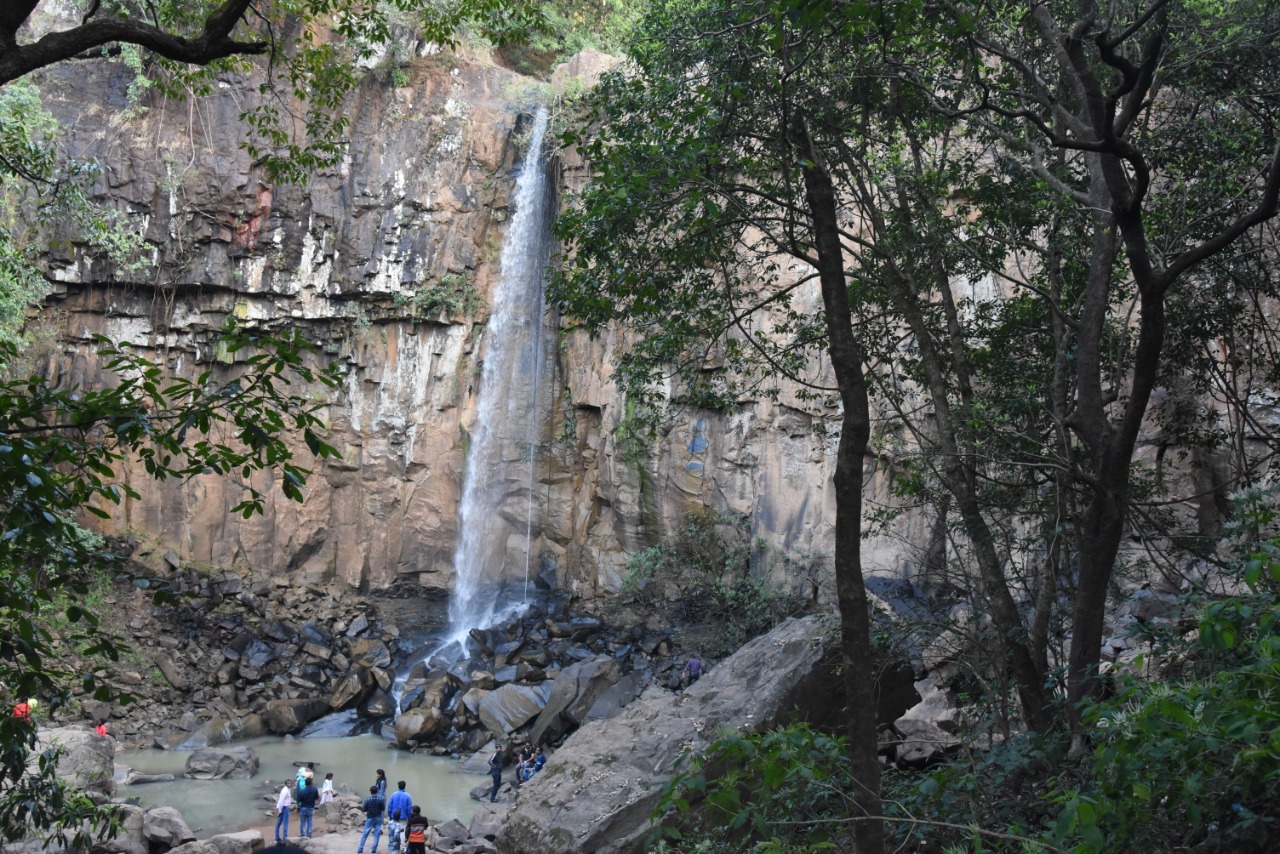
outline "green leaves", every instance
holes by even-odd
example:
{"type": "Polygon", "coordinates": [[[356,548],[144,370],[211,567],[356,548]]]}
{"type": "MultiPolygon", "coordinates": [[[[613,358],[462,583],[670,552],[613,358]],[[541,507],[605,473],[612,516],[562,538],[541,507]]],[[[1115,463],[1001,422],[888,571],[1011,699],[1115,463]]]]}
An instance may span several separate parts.
{"type": "MultiPolygon", "coordinates": [[[[40,377],[0,381],[0,680],[11,697],[44,696],[53,705],[66,701],[72,680],[79,678],[97,696],[105,696],[105,686],[94,686],[91,679],[54,668],[52,625],[84,655],[117,659],[119,642],[103,629],[87,598],[95,571],[112,567],[115,557],[104,552],[102,540],[75,523],[81,511],[105,519],[122,498],[141,496],[116,474],[136,461],[150,478],[184,480],[212,474],[238,477],[245,498],[229,511],[247,516],[262,512],[267,497],[251,479],[258,472],[280,472],[277,482],[284,497],[301,502],[310,471],[296,464],[292,447],[298,433],[314,458],[338,457],[338,451],[325,441],[324,402],[313,399],[311,387],[334,388],[341,380],[338,366],[315,367],[309,344],[295,331],[279,337],[254,335],[229,324],[224,331],[225,351],[237,359],[232,366],[202,371],[194,380],[175,375],[126,345],[97,339],[116,384],[93,390],[52,386],[40,377]],[[290,390],[294,383],[306,383],[309,388],[290,390]]],[[[56,782],[23,774],[34,734],[20,731],[9,715],[0,715],[0,742],[15,748],[0,754],[0,775],[21,785],[0,795],[0,831],[9,832],[20,787],[35,786],[63,812],[35,811],[35,819],[76,831],[87,814],[69,802],[70,794],[56,782]]],[[[13,345],[0,343],[0,354],[13,355],[13,345]]]]}

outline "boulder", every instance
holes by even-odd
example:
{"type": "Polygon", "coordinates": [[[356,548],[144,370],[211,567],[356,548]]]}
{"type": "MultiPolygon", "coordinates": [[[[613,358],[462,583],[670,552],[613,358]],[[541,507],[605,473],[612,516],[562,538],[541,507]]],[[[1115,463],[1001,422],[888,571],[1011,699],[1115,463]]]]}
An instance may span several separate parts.
{"type": "Polygon", "coordinates": [[[483,696],[479,702],[478,715],[484,726],[494,735],[505,735],[530,721],[542,711],[550,694],[549,687],[544,684],[533,686],[506,684],[483,696]]]}
{"type": "Polygon", "coordinates": [[[437,709],[418,708],[398,716],[395,721],[394,728],[397,744],[401,747],[410,747],[410,742],[421,743],[426,742],[439,732],[445,719],[444,715],[437,709]]]}
{"type": "MultiPolygon", "coordinates": [[[[195,840],[195,836],[179,811],[172,807],[161,806],[148,809],[143,816],[143,836],[153,849],[158,847],[162,850],[173,848],[195,840]]],[[[198,852],[198,854],[208,854],[208,852],[198,852]]]]}
{"type": "Polygon", "coordinates": [[[185,691],[189,690],[188,682],[181,670],[169,655],[165,653],[158,653],[153,656],[153,661],[169,684],[180,691],[185,691]]]}
{"type": "Polygon", "coordinates": [[[96,802],[101,803],[111,798],[115,793],[114,768],[114,739],[107,736],[99,736],[93,730],[76,727],[49,728],[38,731],[38,743],[30,758],[33,763],[43,751],[51,747],[60,747],[63,752],[58,762],[57,773],[59,777],[70,779],[96,802]]]}
{"type": "Polygon", "coordinates": [[[169,854],[219,854],[219,849],[207,841],[192,841],[169,849],[169,854]]]}
{"type": "Polygon", "coordinates": [[[899,764],[912,767],[922,767],[962,743],[953,733],[959,729],[961,712],[931,676],[914,684],[920,700],[893,723],[893,728],[901,737],[895,746],[894,757],[899,764]]]}
{"type": "Polygon", "coordinates": [[[497,838],[497,848],[506,854],[535,851],[553,854],[587,851],[603,854],[640,852],[663,782],[680,769],[687,749],[703,753],[724,727],[742,731],[761,731],[790,720],[801,709],[816,726],[834,725],[840,718],[844,700],[832,687],[838,655],[837,630],[829,618],[811,616],[790,620],[744,647],[678,695],[652,686],[613,719],[588,722],[568,738],[539,774],[523,787],[497,838]]]}
{"type": "Polygon", "coordinates": [[[358,638],[350,642],[350,656],[353,662],[369,668],[386,668],[391,665],[392,657],[387,645],[380,640],[369,638],[358,638]]]}
{"type": "Polygon", "coordinates": [[[389,717],[395,714],[397,709],[394,698],[385,690],[379,688],[371,693],[369,697],[359,706],[360,717],[373,718],[380,718],[389,717]]]}
{"type": "Polygon", "coordinates": [[[577,663],[561,671],[552,683],[550,696],[531,730],[530,739],[533,743],[538,744],[557,738],[586,720],[588,712],[600,697],[621,678],[621,670],[616,660],[606,656],[598,656],[586,661],[577,663]]]}
{"type": "Polygon", "coordinates": [[[282,699],[269,701],[263,712],[263,718],[269,731],[274,734],[287,734],[296,733],[308,724],[329,712],[330,706],[328,702],[322,699],[312,698],[282,699]]]}
{"type": "Polygon", "coordinates": [[[330,708],[335,711],[357,706],[372,690],[376,683],[369,669],[358,665],[348,669],[338,681],[335,686],[329,702],[330,708]]]}
{"type": "Polygon", "coordinates": [[[216,713],[213,717],[192,731],[190,735],[180,741],[176,748],[182,750],[193,750],[225,744],[233,740],[234,732],[234,725],[229,719],[216,713]]]}
{"type": "Polygon", "coordinates": [[[149,845],[143,834],[144,818],[144,811],[141,807],[130,804],[120,804],[115,807],[115,813],[119,821],[119,830],[113,839],[95,843],[90,854],[149,854],[149,845]]]}
{"type": "Polygon", "coordinates": [[[233,741],[255,738],[267,735],[269,731],[264,718],[260,715],[255,713],[240,716],[233,721],[233,741]]]}
{"type": "Polygon", "coordinates": [[[473,814],[468,833],[470,839],[486,839],[492,841],[497,839],[505,813],[497,811],[490,807],[484,805],[473,814]]]}
{"type": "Polygon", "coordinates": [[[207,842],[214,846],[219,854],[252,854],[264,846],[264,838],[261,832],[257,830],[248,830],[235,833],[221,834],[210,837],[207,842]]]}
{"type": "Polygon", "coordinates": [[[246,779],[255,775],[259,767],[259,758],[254,750],[248,747],[235,748],[205,748],[194,751],[187,760],[183,776],[194,779],[246,779]]]}

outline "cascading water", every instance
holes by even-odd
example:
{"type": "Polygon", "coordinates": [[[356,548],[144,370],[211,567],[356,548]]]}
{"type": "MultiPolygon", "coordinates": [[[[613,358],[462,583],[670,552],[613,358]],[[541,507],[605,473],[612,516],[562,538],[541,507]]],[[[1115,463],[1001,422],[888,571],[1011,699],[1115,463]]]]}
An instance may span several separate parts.
{"type": "Polygon", "coordinates": [[[492,625],[498,612],[527,596],[528,565],[532,543],[537,438],[540,423],[539,388],[545,352],[543,278],[550,254],[551,197],[546,177],[542,151],[549,113],[540,108],[533,123],[528,151],[516,182],[515,208],[500,255],[500,278],[493,295],[493,310],[485,331],[485,347],[476,418],[468,454],[459,513],[459,537],[454,556],[456,580],[449,611],[451,639],[461,640],[471,628],[492,625]],[[508,538],[514,533],[524,535],[523,567],[509,566],[508,538]]]}

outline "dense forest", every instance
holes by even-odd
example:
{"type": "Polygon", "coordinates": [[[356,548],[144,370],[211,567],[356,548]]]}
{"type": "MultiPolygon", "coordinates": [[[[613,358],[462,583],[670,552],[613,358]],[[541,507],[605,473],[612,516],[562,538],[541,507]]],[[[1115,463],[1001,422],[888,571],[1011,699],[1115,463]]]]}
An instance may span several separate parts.
{"type": "MultiPolygon", "coordinates": [[[[0,680],[10,698],[97,690],[92,678],[57,669],[41,612],[61,611],[87,652],[115,658],[120,648],[82,602],[104,549],[81,525],[130,494],[113,474],[120,459],[138,455],[152,477],[276,469],[287,498],[301,500],[309,471],[282,438],[299,433],[317,460],[333,455],[312,400],[290,393],[285,376],[336,383],[312,365],[301,337],[265,338],[229,328],[228,348],[253,348],[248,381],[233,388],[166,379],[160,367],[106,341],[122,383],[87,395],[48,386],[23,360],[48,283],[36,260],[54,223],[119,263],[140,264],[137,238],[88,192],[93,166],[68,161],[28,73],[106,51],[137,65],[140,84],[195,98],[220,74],[268,57],[274,71],[263,84],[307,107],[301,116],[264,104],[246,119],[256,132],[244,145],[282,182],[335,164],[347,143],[340,107],[364,73],[396,74],[396,35],[406,28],[450,46],[470,39],[519,72],[540,76],[585,46],[622,57],[597,86],[561,92],[554,106],[559,157],[582,163],[587,178],[564,198],[550,296],[575,328],[627,330],[615,369],[641,439],[681,408],[731,411],[746,394],[772,396],[838,423],[834,560],[847,725],[837,733],[797,726],[757,735],[730,734],[665,787],[649,844],[653,850],[795,852],[856,844],[856,850],[1261,851],[1274,849],[1280,812],[1280,542],[1277,524],[1277,212],[1280,201],[1280,10],[1271,0],[849,2],[845,0],[651,0],[247,3],[86,3],[80,28],[32,43],[21,32],[35,2],[0,11],[0,358],[0,523],[0,680]],[[945,638],[966,708],[952,748],[921,767],[884,767],[874,674],[889,660],[911,662],[945,638]],[[862,541],[907,511],[935,520],[917,579],[943,616],[914,620],[888,614],[863,582],[862,541]],[[893,502],[868,503],[864,479],[871,460],[892,472],[893,502]],[[326,31],[285,50],[284,33],[326,31]],[[227,426],[239,441],[227,446],[208,437],[227,426]]],[[[74,837],[110,815],[55,783],[51,764],[27,774],[34,728],[0,718],[0,822],[15,837],[31,818],[74,837]]],[[[696,542],[663,552],[664,573],[687,577],[696,542]]],[[[265,499],[254,491],[236,511],[253,515],[265,499]]]]}

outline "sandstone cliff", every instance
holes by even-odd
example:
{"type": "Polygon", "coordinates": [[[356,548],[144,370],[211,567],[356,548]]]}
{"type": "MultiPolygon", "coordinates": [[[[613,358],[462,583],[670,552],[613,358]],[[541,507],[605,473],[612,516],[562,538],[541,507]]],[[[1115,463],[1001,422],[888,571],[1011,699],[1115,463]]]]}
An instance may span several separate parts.
{"type": "MultiPolygon", "coordinates": [[[[41,359],[45,370],[65,382],[93,384],[105,379],[90,335],[132,341],[178,372],[235,369],[216,347],[216,331],[228,315],[266,329],[297,327],[349,372],[340,394],[318,388],[341,460],[318,466],[302,506],[275,499],[263,517],[246,520],[228,514],[242,487],[232,478],[156,484],[130,471],[143,496],[119,509],[110,530],[151,535],[189,561],[383,589],[401,580],[440,591],[451,588],[459,495],[469,434],[474,430],[480,365],[487,351],[486,323],[531,106],[546,87],[493,64],[482,53],[419,51],[397,87],[375,69],[348,105],[352,126],[350,150],[339,168],[300,186],[274,186],[238,145],[246,131],[238,115],[253,94],[252,81],[226,77],[208,98],[177,101],[128,93],[134,73],[121,63],[97,62],[50,70],[40,81],[48,105],[66,128],[72,153],[102,164],[97,193],[136,224],[151,254],[126,267],[109,264],[72,240],[53,240],[46,265],[58,285],[44,318],[57,332],[57,343],[41,359]]],[[[588,598],[618,587],[628,554],[653,543],[694,508],[749,514],[754,533],[800,557],[791,580],[809,594],[822,597],[834,506],[828,483],[834,446],[798,406],[746,400],[736,413],[685,412],[676,416],[655,444],[628,437],[626,403],[611,384],[608,365],[616,341],[567,328],[548,352],[538,410],[541,438],[534,461],[533,572],[588,598]]],[[[513,486],[492,520],[511,573],[524,569],[527,489],[513,486]]],[[[868,564],[874,570],[899,571],[907,550],[887,540],[868,564]]],[[[905,532],[924,549],[923,530],[905,532]]],[[[567,73],[592,73],[591,62],[567,73]]]]}

